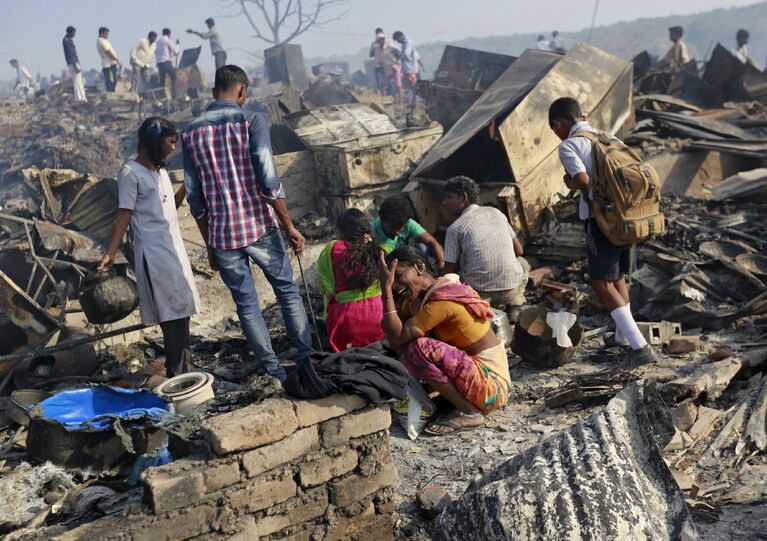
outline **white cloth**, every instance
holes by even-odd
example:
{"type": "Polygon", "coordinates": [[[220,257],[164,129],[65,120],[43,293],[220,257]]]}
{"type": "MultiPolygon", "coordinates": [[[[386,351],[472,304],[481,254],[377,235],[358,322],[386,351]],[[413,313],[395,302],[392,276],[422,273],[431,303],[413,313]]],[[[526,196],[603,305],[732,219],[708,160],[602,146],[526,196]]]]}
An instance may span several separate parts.
{"type": "Polygon", "coordinates": [[[211,52],[214,55],[220,52],[225,52],[222,41],[221,37],[220,32],[215,25],[210,28],[208,32],[204,32],[197,34],[203,39],[208,39],[209,41],[211,52]]]}
{"type": "Polygon", "coordinates": [[[536,44],[536,48],[540,50],[548,51],[552,51],[551,45],[549,41],[544,39],[542,40],[538,40],[536,44]]]}
{"type": "MultiPolygon", "coordinates": [[[[566,171],[571,177],[575,177],[577,174],[585,172],[591,181],[593,156],[592,142],[584,137],[571,137],[575,132],[581,130],[587,131],[593,133],[599,132],[586,121],[582,121],[574,124],[568,134],[568,138],[559,145],[559,157],[566,171]]],[[[581,191],[579,205],[579,218],[586,221],[591,215],[589,203],[581,191]]],[[[591,186],[589,186],[589,194],[591,197],[591,186]]]]}
{"type": "Polygon", "coordinates": [[[577,318],[576,314],[564,311],[559,312],[549,312],[546,317],[546,323],[552,330],[552,335],[556,340],[559,347],[566,348],[574,346],[568,332],[575,322],[577,318]]]}
{"type": "Polygon", "coordinates": [[[118,174],[119,208],[133,211],[131,222],[134,244],[135,266],[142,322],[147,323],[164,322],[191,316],[200,311],[200,303],[190,264],[180,232],[172,185],[165,169],[158,171],[149,170],[135,161],[128,161],[118,174]]]}
{"type": "Polygon", "coordinates": [[[17,74],[17,82],[20,86],[20,88],[25,90],[30,88],[30,80],[32,77],[29,71],[25,67],[18,63],[16,70],[17,74]]]}
{"type": "Polygon", "coordinates": [[[79,65],[73,65],[75,64],[69,66],[70,74],[72,79],[74,96],[75,101],[82,102],[87,102],[87,99],[84,86],[82,70],[78,71],[79,65]]]}
{"type": "Polygon", "coordinates": [[[152,59],[154,58],[156,47],[156,42],[150,44],[148,38],[140,38],[131,50],[130,55],[130,60],[133,65],[142,68],[147,68],[151,66],[152,59]]]}
{"type": "Polygon", "coordinates": [[[97,41],[97,50],[99,55],[101,59],[102,68],[108,68],[112,66],[118,63],[107,53],[112,52],[116,57],[116,54],[110,42],[105,38],[99,37],[97,41]]]}
{"type": "Polygon", "coordinates": [[[163,36],[157,39],[155,52],[156,58],[156,63],[158,64],[173,60],[173,58],[179,54],[180,46],[176,43],[168,36],[163,36]]]}
{"type": "Polygon", "coordinates": [[[505,215],[495,208],[473,204],[464,209],[462,215],[447,229],[445,245],[445,261],[459,265],[461,278],[475,290],[486,292],[503,291],[517,288],[523,281],[524,271],[515,254],[513,242],[515,234],[505,215]]]}

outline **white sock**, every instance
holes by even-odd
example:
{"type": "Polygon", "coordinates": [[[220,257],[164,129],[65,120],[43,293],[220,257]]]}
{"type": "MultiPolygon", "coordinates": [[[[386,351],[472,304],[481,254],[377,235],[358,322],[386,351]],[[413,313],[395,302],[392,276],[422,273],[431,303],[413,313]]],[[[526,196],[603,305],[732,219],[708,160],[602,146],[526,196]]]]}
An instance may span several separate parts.
{"type": "Polygon", "coordinates": [[[645,338],[641,333],[627,304],[612,311],[611,315],[616,324],[616,328],[619,329],[623,337],[629,342],[629,346],[634,350],[638,350],[647,345],[645,338]]]}
{"type": "MultiPolygon", "coordinates": [[[[616,344],[623,346],[628,346],[630,345],[628,340],[623,334],[620,328],[616,323],[616,328],[614,338],[616,344]]],[[[630,302],[626,306],[630,309],[630,302]]]]}

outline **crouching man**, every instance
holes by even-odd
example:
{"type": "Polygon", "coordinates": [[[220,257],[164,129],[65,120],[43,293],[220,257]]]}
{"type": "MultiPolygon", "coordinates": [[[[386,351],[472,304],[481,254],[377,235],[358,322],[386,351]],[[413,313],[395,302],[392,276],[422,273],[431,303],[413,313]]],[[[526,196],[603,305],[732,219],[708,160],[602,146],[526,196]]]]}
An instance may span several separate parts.
{"type": "Polygon", "coordinates": [[[449,180],[444,188],[443,207],[456,219],[448,228],[445,242],[444,273],[458,272],[462,280],[478,292],[481,298],[488,299],[492,307],[518,312],[520,307],[526,303],[524,294],[530,268],[526,260],[522,258],[523,248],[506,216],[496,208],[478,205],[479,187],[471,178],[460,176],[449,180]]]}

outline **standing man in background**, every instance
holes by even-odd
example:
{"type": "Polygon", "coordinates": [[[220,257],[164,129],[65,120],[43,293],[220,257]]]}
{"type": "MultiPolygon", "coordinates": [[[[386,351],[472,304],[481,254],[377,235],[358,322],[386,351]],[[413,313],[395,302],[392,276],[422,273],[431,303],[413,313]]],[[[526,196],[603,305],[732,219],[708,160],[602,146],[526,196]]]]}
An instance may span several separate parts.
{"type": "Polygon", "coordinates": [[[74,97],[75,101],[83,103],[87,101],[84,85],[82,70],[74,41],[76,30],[73,26],[66,27],[66,34],[63,40],[63,45],[65,60],[69,70],[70,75],[72,79],[74,97]]]}
{"type": "Polygon", "coordinates": [[[180,51],[180,41],[177,39],[174,43],[171,39],[171,30],[165,27],[162,31],[162,37],[157,41],[156,50],[156,61],[159,74],[159,82],[160,86],[165,86],[166,75],[170,77],[171,81],[171,94],[172,98],[176,98],[177,78],[176,70],[173,61],[178,55],[180,51]]]}
{"type": "Polygon", "coordinates": [[[117,67],[122,68],[122,64],[116,55],[112,46],[108,39],[109,29],[105,27],[100,27],[98,32],[99,36],[97,42],[97,51],[101,59],[102,65],[102,71],[104,78],[106,92],[114,92],[116,85],[118,72],[117,67]]]}
{"type": "Polygon", "coordinates": [[[564,41],[560,36],[558,31],[554,30],[552,33],[552,38],[550,42],[550,49],[555,52],[561,53],[563,54],[567,52],[564,46],[564,41]]]}
{"type": "Polygon", "coordinates": [[[131,92],[143,93],[147,88],[149,84],[151,62],[156,50],[156,43],[157,35],[155,31],[150,31],[147,37],[139,39],[130,52],[130,63],[132,67],[131,92]]]}
{"type": "Polygon", "coordinates": [[[207,39],[209,40],[211,52],[214,57],[216,70],[225,65],[226,63],[227,54],[223,47],[220,32],[216,26],[213,18],[209,18],[204,21],[208,28],[208,32],[199,32],[191,29],[187,29],[187,33],[194,34],[203,39],[207,39]]]}
{"type": "Polygon", "coordinates": [[[205,242],[211,267],[220,271],[222,279],[229,288],[236,306],[242,329],[252,350],[265,371],[282,382],[287,376],[273,349],[268,328],[261,312],[258,295],[251,272],[250,261],[259,266],[273,289],[281,308],[287,332],[298,348],[299,360],[308,358],[313,350],[308,318],[298,289],[293,280],[293,272],[280,229],[281,224],[294,251],[299,254],[303,252],[305,240],[291,220],[285,200],[285,192],[278,176],[272,152],[267,115],[244,110],[249,81],[245,72],[237,66],[227,65],[216,71],[213,95],[215,99],[203,114],[187,126],[183,133],[183,162],[187,201],[205,242]]]}
{"type": "Polygon", "coordinates": [[[16,71],[16,82],[13,89],[17,91],[25,98],[29,97],[31,87],[34,83],[34,79],[26,68],[20,64],[17,59],[11,59],[10,64],[16,71]]]}
{"type": "Polygon", "coordinates": [[[737,46],[733,50],[733,54],[743,63],[751,66],[755,69],[761,71],[754,60],[749,54],[748,49],[748,43],[750,35],[749,31],[745,29],[739,29],[736,34],[736,40],[737,46]]]}
{"type": "Polygon", "coordinates": [[[689,61],[689,57],[686,45],[682,40],[684,33],[683,27],[679,26],[673,26],[668,29],[669,33],[669,39],[673,44],[664,57],[661,59],[656,67],[656,72],[664,69],[668,69],[673,73],[680,72],[689,61]]]}
{"type": "Polygon", "coordinates": [[[403,81],[408,88],[413,89],[417,83],[418,79],[419,65],[419,56],[412,41],[405,36],[402,31],[396,31],[393,35],[393,39],[401,45],[400,56],[401,70],[403,81]]]}
{"type": "Polygon", "coordinates": [[[385,34],[382,31],[376,34],[376,39],[371,46],[371,50],[375,63],[375,71],[376,81],[379,91],[385,95],[388,89],[393,96],[397,89],[401,87],[401,82],[394,81],[395,77],[394,68],[399,66],[399,48],[386,38],[385,34]],[[389,89],[390,82],[394,82],[394,88],[389,89]]]}

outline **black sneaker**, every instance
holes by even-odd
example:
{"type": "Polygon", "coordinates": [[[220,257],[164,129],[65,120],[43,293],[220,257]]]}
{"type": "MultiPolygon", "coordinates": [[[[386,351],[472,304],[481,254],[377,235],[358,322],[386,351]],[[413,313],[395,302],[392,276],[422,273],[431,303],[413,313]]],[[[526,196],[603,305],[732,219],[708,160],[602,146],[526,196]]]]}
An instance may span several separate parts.
{"type": "Polygon", "coordinates": [[[657,358],[651,346],[648,344],[637,350],[630,350],[626,355],[624,359],[625,364],[632,366],[637,366],[657,361],[657,358]]]}

